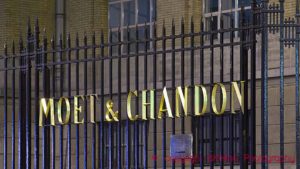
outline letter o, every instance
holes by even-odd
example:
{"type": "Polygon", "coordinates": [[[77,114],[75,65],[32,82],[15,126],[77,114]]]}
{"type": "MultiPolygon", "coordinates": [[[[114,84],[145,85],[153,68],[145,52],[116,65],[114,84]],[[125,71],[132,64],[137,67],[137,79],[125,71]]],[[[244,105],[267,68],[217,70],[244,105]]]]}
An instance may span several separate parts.
{"type": "Polygon", "coordinates": [[[224,85],[220,83],[218,83],[214,85],[213,88],[211,96],[212,107],[213,111],[216,115],[220,115],[224,114],[226,108],[227,98],[226,89],[224,85]],[[221,88],[222,96],[223,97],[222,102],[221,110],[219,112],[216,105],[216,95],[218,86],[222,87],[221,88]]]}

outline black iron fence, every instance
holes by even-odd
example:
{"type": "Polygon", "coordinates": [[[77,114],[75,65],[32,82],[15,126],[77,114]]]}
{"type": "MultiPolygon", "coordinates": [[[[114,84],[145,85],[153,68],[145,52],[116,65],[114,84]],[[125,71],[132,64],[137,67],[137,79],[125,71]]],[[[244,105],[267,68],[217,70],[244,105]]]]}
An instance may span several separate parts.
{"type": "MultiPolygon", "coordinates": [[[[74,39],[68,34],[66,40],[49,40],[44,35],[40,40],[40,32],[37,20],[33,32],[29,23],[25,43],[21,36],[18,45],[13,44],[11,49],[5,48],[4,54],[1,58],[1,73],[4,78],[4,120],[4,129],[3,168],[156,168],[179,167],[184,168],[226,166],[232,168],[237,164],[241,168],[256,167],[256,161],[244,158],[245,154],[256,156],[256,69],[257,36],[261,36],[261,100],[262,156],[268,156],[268,32],[280,33],[280,156],[284,156],[284,45],[295,46],[296,52],[296,102],[296,166],[300,168],[299,133],[299,50],[298,14],[295,19],[284,20],[284,2],[280,1],[279,5],[269,5],[264,1],[260,4],[252,3],[250,15],[246,18],[244,9],[242,8],[238,27],[234,27],[234,18],[230,18],[231,27],[224,29],[221,18],[221,26],[219,30],[207,31],[203,30],[203,24],[200,25],[201,31],[194,31],[194,21],[190,20],[189,32],[185,32],[185,26],[183,21],[180,28],[181,32],[176,35],[174,21],[168,35],[164,24],[161,28],[162,36],[157,36],[157,24],[152,25],[153,31],[149,37],[150,28],[147,24],[143,30],[136,29],[133,40],[123,40],[120,30],[117,35],[109,34],[107,43],[102,32],[99,37],[95,34],[85,36],[80,41],[78,33],[74,39]],[[193,134],[193,157],[197,157],[196,161],[169,159],[169,135],[185,133],[193,134]],[[177,114],[176,86],[186,87],[190,95],[186,97],[188,110],[184,110],[184,106],[178,108],[179,117],[175,118],[177,114]],[[241,107],[232,107],[235,102],[232,84],[236,81],[244,99],[241,107]],[[209,101],[206,113],[196,114],[197,103],[204,108],[206,95],[210,100],[218,95],[215,106],[209,101]],[[52,97],[54,102],[55,117],[51,118],[51,104],[44,113],[42,102],[43,97],[49,102],[52,97]],[[139,116],[138,120],[128,114],[128,93],[132,93],[132,111],[139,116]],[[209,160],[208,155],[235,157],[238,159],[227,161],[223,159],[209,160]],[[71,104],[71,119],[66,116],[61,120],[58,114],[68,112],[67,98],[71,104]],[[223,88],[228,91],[230,100],[224,97],[227,92],[215,92],[218,87],[223,88]],[[153,105],[154,116],[142,117],[143,112],[150,113],[153,105]],[[171,100],[166,101],[167,97],[163,91],[167,90],[171,100]],[[144,100],[153,100],[153,102],[145,104],[144,100]],[[196,95],[200,88],[203,94],[196,95]],[[91,94],[97,94],[93,97],[85,97],[91,94]],[[62,96],[65,100],[60,103],[62,96]],[[203,98],[198,100],[196,96],[203,98]],[[226,107],[221,106],[225,102],[226,107]],[[94,116],[89,112],[94,112],[94,116]],[[83,118],[83,123],[79,124],[83,118]],[[207,95],[203,91],[207,91],[207,95]]],[[[269,163],[262,161],[262,167],[267,168],[269,163]]],[[[128,28],[127,37],[133,37],[128,28]]],[[[284,168],[283,161],[280,168],[284,168]]]]}

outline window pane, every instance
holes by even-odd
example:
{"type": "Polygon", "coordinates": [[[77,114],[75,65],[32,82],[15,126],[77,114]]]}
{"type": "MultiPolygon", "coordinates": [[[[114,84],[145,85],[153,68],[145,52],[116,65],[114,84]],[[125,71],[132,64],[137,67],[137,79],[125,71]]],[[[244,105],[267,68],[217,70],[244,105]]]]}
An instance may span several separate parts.
{"type": "Polygon", "coordinates": [[[235,8],[235,0],[221,0],[222,6],[222,10],[226,10],[235,8]]]}
{"type": "Polygon", "coordinates": [[[130,1],[128,2],[124,2],[124,26],[129,25],[134,25],[135,23],[135,1],[130,1]]]}
{"type": "Polygon", "coordinates": [[[205,12],[207,13],[211,12],[215,12],[218,11],[218,0],[205,0],[205,9],[206,7],[205,12]]]}
{"type": "Polygon", "coordinates": [[[150,0],[138,0],[138,23],[141,23],[150,22],[150,0]]]}
{"type": "Polygon", "coordinates": [[[121,16],[121,7],[120,3],[115,3],[117,4],[110,4],[109,7],[109,25],[111,28],[118,27],[120,26],[121,16]]]}
{"type": "Polygon", "coordinates": [[[129,53],[135,52],[135,39],[136,33],[135,28],[129,28],[129,36],[128,38],[128,34],[127,30],[128,31],[127,29],[123,29],[124,33],[124,41],[128,41],[132,43],[129,44],[129,47],[128,45],[124,45],[123,52],[126,53],[127,53],[128,46],[129,48],[130,46],[130,51],[129,53]]]}
{"type": "Polygon", "coordinates": [[[239,0],[238,5],[239,7],[244,6],[245,7],[246,6],[250,6],[251,4],[251,0],[239,0]]]}
{"type": "MultiPolygon", "coordinates": [[[[228,29],[232,27],[234,27],[234,17],[234,13],[224,13],[222,14],[223,22],[223,27],[224,29],[228,29]],[[233,23],[231,23],[232,21],[233,23]]],[[[229,31],[224,33],[224,38],[228,38],[230,37],[230,33],[229,31]]]]}
{"type": "MultiPolygon", "coordinates": [[[[118,41],[118,32],[112,32],[112,43],[117,43],[118,41]]],[[[112,47],[112,56],[116,56],[118,53],[118,47],[119,46],[115,45],[113,46],[112,47]]]]}

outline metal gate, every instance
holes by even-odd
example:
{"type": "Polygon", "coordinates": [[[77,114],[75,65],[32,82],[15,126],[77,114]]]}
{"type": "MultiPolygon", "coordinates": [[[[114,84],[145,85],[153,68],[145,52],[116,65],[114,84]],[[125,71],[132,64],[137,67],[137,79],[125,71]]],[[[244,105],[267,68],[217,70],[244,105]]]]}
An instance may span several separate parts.
{"type": "MultiPolygon", "coordinates": [[[[221,29],[207,31],[204,27],[213,26],[213,22],[201,23],[201,31],[194,31],[194,22],[192,18],[187,27],[182,19],[179,30],[182,32],[176,34],[175,22],[168,28],[163,25],[161,29],[161,36],[157,36],[158,28],[153,24],[153,37],[149,37],[148,25],[143,29],[137,29],[133,32],[128,29],[125,36],[134,38],[127,41],[121,41],[121,31],[116,34],[110,33],[107,41],[103,33],[99,34],[85,35],[81,41],[78,34],[73,40],[69,34],[64,41],[62,35],[58,41],[52,38],[50,42],[44,35],[40,39],[40,31],[37,19],[33,31],[29,21],[25,43],[20,37],[19,44],[15,43],[9,48],[5,45],[4,54],[1,58],[1,75],[4,79],[3,114],[3,144],[3,168],[62,168],[169,168],[186,168],[225,167],[256,168],[256,161],[244,158],[245,154],[256,156],[256,91],[257,51],[261,53],[261,155],[267,157],[268,151],[268,34],[279,34],[280,42],[280,157],[284,155],[284,46],[295,47],[296,129],[296,168],[300,168],[299,99],[299,4],[297,0],[296,18],[284,20],[284,1],[280,0],[278,4],[269,4],[263,0],[258,4],[253,0],[250,10],[241,9],[238,27],[234,27],[232,17],[227,20],[221,19],[221,29]],[[223,84],[229,91],[232,98],[232,87],[228,88],[234,81],[244,81],[244,111],[239,107],[232,112],[229,108],[235,101],[230,99],[225,112],[220,116],[215,115],[212,104],[208,105],[208,112],[195,117],[195,85],[201,85],[207,88],[209,93],[213,92],[215,84],[223,84]],[[62,96],[78,106],[68,111],[80,113],[78,103],[82,106],[82,115],[78,115],[78,119],[85,119],[82,124],[76,124],[74,119],[65,125],[59,124],[53,125],[51,120],[64,121],[67,117],[61,119],[54,117],[40,117],[41,98],[54,98],[55,116],[60,105],[60,113],[69,110],[58,103],[62,96]],[[165,113],[160,121],[158,117],[159,102],[166,86],[169,92],[172,114],[176,117],[176,86],[189,86],[188,116],[182,115],[178,118],[168,118],[165,113]],[[169,135],[191,133],[193,137],[193,155],[197,160],[169,159],[169,135]],[[148,120],[138,119],[133,121],[123,116],[127,114],[126,97],[132,91],[137,91],[132,112],[141,115],[142,110],[149,112],[149,108],[141,110],[142,97],[148,99],[152,93],[155,118],[148,120]],[[105,117],[108,106],[115,115],[118,121],[109,123],[105,117]],[[82,99],[75,101],[74,96],[81,95],[85,96],[98,93],[94,100],[82,99]],[[209,159],[210,155],[237,157],[235,160],[209,159]],[[92,118],[89,113],[91,109],[95,111],[94,121],[86,121],[92,118]],[[112,100],[116,104],[107,106],[106,100],[112,100]],[[38,126],[41,120],[45,122],[42,127],[38,126]],[[142,96],[144,90],[155,92],[149,92],[142,96]],[[225,28],[223,22],[230,26],[225,28]],[[166,29],[170,29],[168,35],[166,29]]],[[[268,169],[268,162],[262,160],[261,166],[268,169]]],[[[284,168],[284,160],[279,165],[284,168]]],[[[198,103],[203,106],[204,100],[198,103]]],[[[185,111],[179,107],[179,112],[185,111]]]]}

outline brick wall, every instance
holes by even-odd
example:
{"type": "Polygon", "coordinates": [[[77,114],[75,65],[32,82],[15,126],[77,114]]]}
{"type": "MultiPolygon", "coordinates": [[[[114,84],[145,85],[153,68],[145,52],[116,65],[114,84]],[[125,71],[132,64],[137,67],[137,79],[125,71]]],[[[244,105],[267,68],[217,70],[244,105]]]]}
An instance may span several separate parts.
{"type": "MultiPolygon", "coordinates": [[[[0,3],[0,41],[1,47],[5,42],[11,44],[13,39],[17,43],[19,39],[20,31],[22,34],[24,38],[25,36],[27,22],[27,20],[30,16],[31,20],[32,25],[36,17],[38,16],[41,27],[41,32],[45,28],[48,36],[53,34],[55,26],[55,1],[45,0],[41,0],[37,1],[33,0],[2,0],[0,3]]],[[[2,46],[0,49],[2,52],[2,46]]]]}
{"type": "MultiPolygon", "coordinates": [[[[105,35],[107,35],[108,29],[108,23],[107,25],[108,17],[108,0],[88,0],[84,1],[78,0],[66,0],[66,30],[74,37],[77,32],[79,33],[79,37],[83,37],[83,35],[85,32],[89,35],[91,35],[94,31],[99,35],[102,28],[103,30],[105,35]]],[[[101,37],[97,37],[97,42],[99,42],[101,37]]]]}

